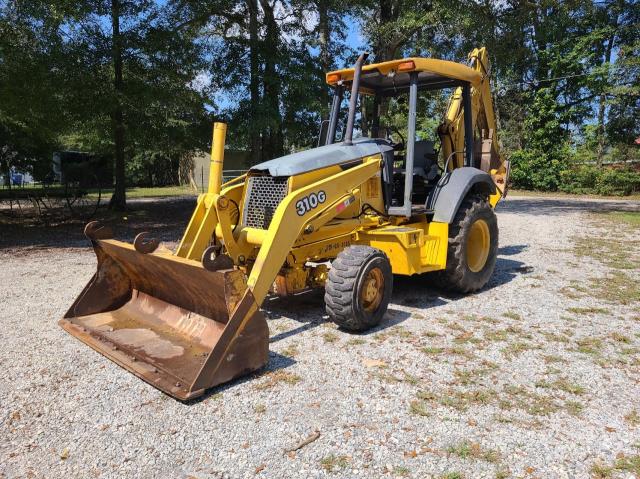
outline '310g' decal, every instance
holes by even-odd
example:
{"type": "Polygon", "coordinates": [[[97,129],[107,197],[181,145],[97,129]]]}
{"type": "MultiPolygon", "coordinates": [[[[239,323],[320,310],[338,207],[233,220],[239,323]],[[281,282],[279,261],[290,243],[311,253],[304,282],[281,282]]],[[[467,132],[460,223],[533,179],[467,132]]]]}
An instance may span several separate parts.
{"type": "Polygon", "coordinates": [[[324,191],[320,191],[317,193],[312,193],[296,202],[296,211],[299,216],[302,216],[311,210],[316,208],[320,204],[324,203],[326,200],[326,194],[324,191]]]}

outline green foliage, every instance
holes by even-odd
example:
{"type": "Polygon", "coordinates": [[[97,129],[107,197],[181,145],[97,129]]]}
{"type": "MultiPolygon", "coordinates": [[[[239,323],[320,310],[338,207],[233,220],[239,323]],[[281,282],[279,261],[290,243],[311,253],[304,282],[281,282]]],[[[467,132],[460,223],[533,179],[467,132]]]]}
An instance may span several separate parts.
{"type": "Polygon", "coordinates": [[[627,168],[621,169],[607,168],[585,165],[581,165],[576,167],[562,171],[561,176],[560,190],[565,192],[583,194],[615,195],[619,196],[624,195],[628,195],[640,192],[640,172],[627,168]]]}
{"type": "MultiPolygon", "coordinates": [[[[122,108],[126,170],[129,184],[161,185],[177,181],[179,162],[195,149],[208,149],[213,118],[229,122],[228,145],[251,153],[254,162],[315,145],[321,119],[326,118],[331,93],[324,83],[324,72],[351,64],[358,53],[350,43],[355,29],[374,62],[414,55],[463,61],[474,46],[486,46],[491,56],[491,76],[503,150],[512,161],[512,181],[518,188],[623,194],[637,190],[635,173],[630,170],[611,170],[594,165],[639,157],[633,142],[640,132],[640,48],[636,27],[640,22],[640,3],[632,0],[597,2],[592,0],[529,2],[473,2],[374,0],[347,3],[330,0],[289,1],[271,0],[210,0],[187,2],[148,0],[118,1],[121,37],[113,38],[113,0],[47,1],[8,0],[0,4],[0,174],[12,165],[35,171],[47,171],[53,150],[70,149],[114,156],[115,104],[122,108]],[[120,88],[114,87],[114,47],[122,47],[123,81],[120,88]]],[[[436,129],[446,108],[447,95],[420,95],[417,131],[419,138],[437,140],[436,129]]],[[[384,120],[406,136],[406,103],[389,103],[384,120]]]]}
{"type": "Polygon", "coordinates": [[[561,183],[560,174],[567,166],[569,151],[564,140],[566,134],[562,127],[561,117],[562,113],[551,89],[547,88],[542,88],[528,96],[532,103],[532,110],[525,120],[524,129],[524,142],[526,148],[515,151],[511,154],[512,168],[512,184],[517,188],[554,191],[558,189],[561,183]]]}
{"type": "Polygon", "coordinates": [[[536,190],[553,191],[557,190],[560,183],[560,173],[563,169],[564,165],[556,159],[552,159],[542,151],[538,150],[523,150],[515,151],[510,157],[512,164],[511,183],[514,188],[530,190],[536,190]]]}

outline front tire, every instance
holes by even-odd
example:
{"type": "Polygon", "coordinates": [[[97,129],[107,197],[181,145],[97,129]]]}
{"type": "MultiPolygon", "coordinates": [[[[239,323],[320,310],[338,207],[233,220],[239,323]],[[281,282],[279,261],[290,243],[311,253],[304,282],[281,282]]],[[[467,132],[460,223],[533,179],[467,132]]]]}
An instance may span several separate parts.
{"type": "Polygon", "coordinates": [[[440,272],[440,284],[445,288],[462,293],[469,293],[479,290],[485,286],[493,273],[497,257],[498,243],[498,228],[496,215],[486,199],[477,195],[469,195],[461,204],[449,229],[449,236],[446,269],[440,272]]]}
{"type": "Polygon", "coordinates": [[[367,246],[349,246],[340,252],[332,264],[325,287],[325,298],[326,310],[332,321],[342,328],[352,331],[364,331],[379,324],[387,309],[391,298],[393,282],[393,277],[390,263],[386,255],[380,250],[367,246]]]}

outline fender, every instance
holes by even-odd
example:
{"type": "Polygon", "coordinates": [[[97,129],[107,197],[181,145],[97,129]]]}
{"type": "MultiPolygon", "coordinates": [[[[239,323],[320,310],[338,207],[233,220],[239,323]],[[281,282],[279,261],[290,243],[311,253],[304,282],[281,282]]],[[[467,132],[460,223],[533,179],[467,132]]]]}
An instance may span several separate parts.
{"type": "Polygon", "coordinates": [[[444,223],[451,223],[462,201],[470,191],[479,192],[488,196],[496,193],[496,186],[488,173],[473,167],[462,167],[445,174],[438,183],[429,196],[427,200],[427,208],[433,211],[434,215],[432,221],[444,223]]]}

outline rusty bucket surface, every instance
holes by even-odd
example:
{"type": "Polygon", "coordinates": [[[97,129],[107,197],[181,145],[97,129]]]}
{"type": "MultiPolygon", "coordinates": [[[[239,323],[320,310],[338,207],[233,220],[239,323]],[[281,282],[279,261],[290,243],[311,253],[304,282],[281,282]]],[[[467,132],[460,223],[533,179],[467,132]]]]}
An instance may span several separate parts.
{"type": "Polygon", "coordinates": [[[200,263],[174,256],[169,252],[140,253],[133,245],[109,239],[91,239],[99,262],[97,271],[60,323],[66,331],[155,387],[180,400],[186,400],[202,395],[205,390],[262,367],[268,361],[268,330],[266,322],[246,284],[244,274],[237,270],[207,271],[200,263]]]}

